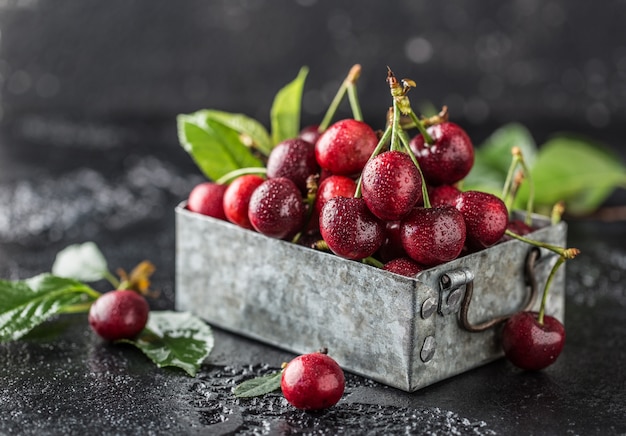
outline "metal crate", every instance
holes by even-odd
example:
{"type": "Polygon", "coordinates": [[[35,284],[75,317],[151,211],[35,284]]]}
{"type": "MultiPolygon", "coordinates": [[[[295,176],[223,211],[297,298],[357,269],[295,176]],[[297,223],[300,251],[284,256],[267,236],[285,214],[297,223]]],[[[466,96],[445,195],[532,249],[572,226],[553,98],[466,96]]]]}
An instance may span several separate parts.
{"type": "MultiPolygon", "coordinates": [[[[413,391],[492,361],[503,355],[499,345],[499,327],[482,324],[500,316],[517,312],[527,305],[532,283],[541,292],[547,276],[558,256],[546,250],[536,250],[527,244],[513,240],[423,271],[414,278],[405,277],[327,253],[314,250],[237,227],[231,223],[190,212],[182,202],[176,209],[176,309],[190,311],[213,325],[296,353],[307,353],[326,347],[333,358],[346,370],[406,391],[413,391]]],[[[553,280],[546,312],[563,322],[565,270],[562,266],[553,280]]],[[[535,222],[545,226],[530,234],[531,238],[563,246],[566,241],[566,224],[551,225],[545,217],[536,217],[535,222]]],[[[530,307],[538,311],[540,298],[535,298],[530,307]]]]}

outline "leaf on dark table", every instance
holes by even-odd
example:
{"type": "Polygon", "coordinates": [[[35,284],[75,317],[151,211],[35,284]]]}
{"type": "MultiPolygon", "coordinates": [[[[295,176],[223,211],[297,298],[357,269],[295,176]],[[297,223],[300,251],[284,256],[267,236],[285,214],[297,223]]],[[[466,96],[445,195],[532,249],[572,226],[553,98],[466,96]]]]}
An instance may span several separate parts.
{"type": "Polygon", "coordinates": [[[121,340],[117,342],[129,343],[137,347],[159,367],[172,366],[180,368],[193,377],[202,363],[210,353],[214,344],[214,339],[210,326],[200,319],[189,313],[169,311],[152,311],[145,329],[138,338],[131,340],[121,340]]]}
{"type": "Polygon", "coordinates": [[[265,395],[280,389],[281,385],[282,372],[278,370],[278,372],[262,376],[247,380],[237,385],[234,391],[235,396],[241,398],[248,398],[265,395]]]}
{"type": "Polygon", "coordinates": [[[106,259],[98,247],[94,242],[86,242],[84,243],[71,245],[57,253],[56,257],[51,270],[53,275],[61,277],[70,278],[81,281],[92,282],[105,278],[108,272],[108,267],[106,259]]]}
{"type": "Polygon", "coordinates": [[[19,339],[35,327],[55,315],[64,312],[77,305],[94,301],[99,294],[88,286],[75,280],[54,276],[50,274],[41,274],[30,279],[19,281],[0,280],[0,342],[4,342],[19,339]]]}

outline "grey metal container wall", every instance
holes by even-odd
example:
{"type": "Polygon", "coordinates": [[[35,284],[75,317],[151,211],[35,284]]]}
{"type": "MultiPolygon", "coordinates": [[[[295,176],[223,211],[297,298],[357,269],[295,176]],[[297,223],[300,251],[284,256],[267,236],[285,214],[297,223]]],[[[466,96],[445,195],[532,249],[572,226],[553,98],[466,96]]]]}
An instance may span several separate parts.
{"type": "MultiPolygon", "coordinates": [[[[331,356],[345,369],[406,391],[412,391],[484,364],[502,356],[499,344],[499,327],[493,327],[481,332],[469,332],[459,324],[459,307],[469,281],[473,278],[473,293],[467,318],[473,324],[518,311],[524,305],[529,293],[524,274],[525,260],[531,247],[525,243],[513,240],[424,271],[413,278],[406,277],[246,230],[232,224],[188,211],[183,202],[176,210],[176,309],[190,311],[216,326],[297,353],[305,353],[327,347],[331,356]],[[453,278],[453,286],[447,290],[440,285],[444,276],[453,278]]],[[[561,268],[554,280],[549,297],[547,313],[563,321],[565,271],[561,268]]],[[[559,245],[566,244],[566,223],[551,226],[544,221],[545,227],[532,233],[531,238],[559,245]]],[[[557,256],[543,248],[535,269],[540,291],[557,256]]],[[[539,298],[533,307],[538,310],[539,298]]]]}

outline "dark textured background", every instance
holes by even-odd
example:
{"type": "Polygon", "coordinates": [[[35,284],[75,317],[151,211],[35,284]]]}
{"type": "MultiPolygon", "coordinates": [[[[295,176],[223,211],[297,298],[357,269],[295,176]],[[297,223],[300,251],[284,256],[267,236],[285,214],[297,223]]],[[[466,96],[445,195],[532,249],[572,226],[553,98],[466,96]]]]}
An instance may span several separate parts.
{"type": "Polygon", "coordinates": [[[606,137],[604,131],[618,128],[626,119],[626,37],[622,27],[626,16],[626,1],[609,0],[599,5],[592,2],[559,0],[465,1],[428,2],[424,1],[362,2],[311,0],[286,1],[250,0],[190,1],[127,1],[123,2],[6,0],[0,6],[0,77],[2,81],[2,110],[5,117],[35,113],[53,118],[148,118],[171,119],[177,113],[208,107],[247,113],[266,123],[273,94],[305,65],[311,68],[304,101],[304,121],[318,121],[344,75],[355,62],[363,65],[360,93],[367,120],[380,124],[390,100],[384,81],[387,64],[400,76],[417,80],[418,88],[411,93],[412,101],[449,105],[454,119],[467,124],[469,129],[515,120],[559,130],[565,128],[606,137]]]}
{"type": "MultiPolygon", "coordinates": [[[[626,0],[597,2],[555,0],[398,2],[298,1],[70,1],[0,0],[0,278],[24,279],[49,270],[57,252],[69,244],[93,240],[100,246],[112,269],[131,267],[147,257],[158,266],[152,283],[162,296],[149,302],[154,310],[174,307],[174,208],[203,177],[176,141],[175,114],[213,108],[246,113],[267,124],[272,96],[306,64],[311,68],[304,99],[304,122],[318,122],[346,72],[357,61],[364,67],[359,89],[365,117],[379,128],[390,100],[384,80],[387,66],[420,84],[410,95],[414,104],[450,105],[453,119],[463,125],[477,142],[505,121],[523,121],[541,143],[552,132],[567,130],[586,134],[605,142],[626,156],[624,141],[626,114],[626,0]]],[[[22,340],[0,345],[0,434],[339,434],[626,434],[626,260],[624,223],[582,219],[570,221],[569,243],[583,251],[567,268],[566,309],[567,344],[556,364],[538,374],[519,371],[503,359],[409,395],[350,374],[344,400],[323,415],[307,414],[293,409],[277,394],[250,402],[233,398],[232,387],[241,380],[275,369],[292,354],[215,329],[216,346],[195,380],[173,370],[159,370],[133,349],[105,344],[90,331],[83,314],[52,320],[22,340]]]]}

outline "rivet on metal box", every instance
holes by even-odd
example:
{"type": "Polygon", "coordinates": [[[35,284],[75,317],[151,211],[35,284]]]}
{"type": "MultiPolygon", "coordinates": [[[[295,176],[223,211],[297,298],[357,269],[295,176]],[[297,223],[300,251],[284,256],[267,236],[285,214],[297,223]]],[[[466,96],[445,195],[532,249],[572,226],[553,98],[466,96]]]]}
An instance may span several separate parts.
{"type": "MultiPolygon", "coordinates": [[[[305,353],[327,347],[331,356],[346,370],[406,391],[413,391],[493,361],[503,355],[499,345],[498,326],[503,317],[526,308],[538,310],[537,287],[544,283],[557,256],[516,240],[508,241],[421,272],[414,278],[406,277],[246,230],[229,223],[190,212],[182,202],[176,209],[176,309],[194,313],[215,326],[297,353],[305,353]]],[[[567,226],[564,222],[552,226],[546,217],[534,216],[534,223],[541,228],[528,235],[534,239],[556,245],[565,245],[567,226]]],[[[546,312],[563,322],[565,270],[560,268],[551,286],[546,312]]]]}

